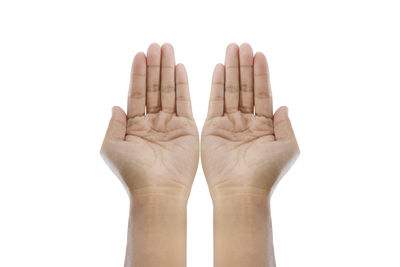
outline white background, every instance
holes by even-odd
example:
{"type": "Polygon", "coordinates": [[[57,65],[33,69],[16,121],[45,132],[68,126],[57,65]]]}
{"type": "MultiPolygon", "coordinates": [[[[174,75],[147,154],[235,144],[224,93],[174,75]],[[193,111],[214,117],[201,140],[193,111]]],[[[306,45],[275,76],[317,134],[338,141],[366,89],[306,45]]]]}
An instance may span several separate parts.
{"type": "MultiPolygon", "coordinates": [[[[373,266],[400,267],[400,176],[399,165],[400,65],[399,12],[398,1],[358,1],[352,0],[316,1],[55,1],[0,0],[0,17],[0,267],[27,266],[123,266],[128,214],[128,198],[123,188],[99,156],[99,150],[114,104],[125,108],[131,61],[136,52],[146,51],[148,44],[170,42],[175,46],[176,60],[187,66],[195,119],[200,130],[205,119],[213,67],[224,60],[225,47],[231,42],[249,42],[255,51],[263,51],[269,60],[275,107],[287,105],[302,153],[299,159],[276,189],[272,202],[275,250],[278,266],[335,267],[373,266]]],[[[188,266],[212,266],[212,205],[202,170],[199,166],[188,206],[188,266]]]]}

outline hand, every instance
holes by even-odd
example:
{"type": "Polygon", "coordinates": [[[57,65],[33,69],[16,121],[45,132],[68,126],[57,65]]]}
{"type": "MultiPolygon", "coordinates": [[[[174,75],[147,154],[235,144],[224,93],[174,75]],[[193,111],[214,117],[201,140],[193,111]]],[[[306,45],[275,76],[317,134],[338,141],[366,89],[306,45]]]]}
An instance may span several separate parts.
{"type": "Polygon", "coordinates": [[[288,116],[288,111],[287,107],[281,107],[273,115],[272,101],[268,69],[265,56],[261,53],[256,53],[254,57],[251,47],[247,44],[243,44],[240,48],[235,44],[230,44],[226,52],[225,66],[221,64],[217,65],[214,71],[209,107],[208,116],[202,131],[202,164],[212,196],[223,194],[265,192],[269,194],[278,180],[294,162],[300,152],[288,116]]]}
{"type": "Polygon", "coordinates": [[[198,132],[192,114],[186,70],[182,64],[175,65],[174,51],[171,45],[165,44],[161,47],[155,43],[148,48],[147,59],[144,53],[138,53],[135,57],[132,68],[128,102],[127,116],[120,107],[114,107],[112,111],[112,117],[101,150],[101,154],[110,167],[122,181],[130,194],[141,193],[161,193],[188,197],[198,164],[198,132]]]}

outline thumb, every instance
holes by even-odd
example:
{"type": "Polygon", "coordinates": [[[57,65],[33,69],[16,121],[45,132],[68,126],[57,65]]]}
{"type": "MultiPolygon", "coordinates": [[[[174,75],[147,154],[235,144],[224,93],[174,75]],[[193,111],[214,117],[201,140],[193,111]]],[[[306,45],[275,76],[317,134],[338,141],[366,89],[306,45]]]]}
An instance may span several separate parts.
{"type": "Polygon", "coordinates": [[[124,111],[119,107],[115,105],[112,109],[112,116],[110,120],[108,128],[105,136],[105,140],[124,140],[126,133],[126,126],[127,122],[126,121],[126,115],[124,111]]]}
{"type": "Polygon", "coordinates": [[[285,106],[281,106],[275,113],[273,118],[274,122],[274,131],[276,140],[292,140],[296,141],[295,135],[289,118],[288,115],[288,108],[285,106]]]}

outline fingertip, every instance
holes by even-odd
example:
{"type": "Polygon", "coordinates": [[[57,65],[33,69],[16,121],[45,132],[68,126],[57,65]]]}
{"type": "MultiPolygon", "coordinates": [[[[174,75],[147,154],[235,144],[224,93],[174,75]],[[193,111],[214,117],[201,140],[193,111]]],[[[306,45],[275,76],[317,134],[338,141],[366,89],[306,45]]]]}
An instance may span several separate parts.
{"type": "Polygon", "coordinates": [[[286,115],[287,117],[288,115],[289,110],[287,106],[284,106],[284,111],[286,115]]]}
{"type": "Polygon", "coordinates": [[[119,140],[123,140],[125,136],[126,130],[126,115],[124,111],[118,106],[114,106],[113,108],[112,106],[112,116],[110,119],[108,128],[104,140],[110,140],[114,139],[119,140]]]}
{"type": "Polygon", "coordinates": [[[252,52],[252,48],[250,44],[245,42],[246,43],[242,43],[240,46],[240,49],[243,50],[251,50],[252,52]]]}
{"type": "Polygon", "coordinates": [[[255,56],[260,57],[265,57],[264,53],[262,52],[257,52],[256,51],[255,56]]]}
{"type": "Polygon", "coordinates": [[[164,43],[161,48],[161,65],[163,66],[167,66],[171,68],[175,68],[175,58],[174,49],[172,45],[168,43],[164,43]]]}
{"type": "Polygon", "coordinates": [[[291,123],[290,119],[288,116],[288,107],[286,106],[281,106],[281,107],[277,109],[273,117],[274,124],[274,128],[275,136],[277,140],[284,139],[296,140],[294,132],[291,123]]]}
{"type": "Polygon", "coordinates": [[[254,57],[254,61],[257,61],[262,64],[263,63],[265,62],[266,64],[266,55],[265,57],[264,53],[260,52],[256,52],[258,53],[255,53],[254,57]]]}
{"type": "Polygon", "coordinates": [[[288,117],[288,110],[287,106],[282,106],[280,107],[275,111],[274,116],[275,119],[279,119],[288,117]]]}
{"type": "Polygon", "coordinates": [[[215,66],[213,74],[213,82],[217,80],[219,82],[223,82],[224,80],[224,76],[225,68],[223,64],[219,63],[215,66]]]}
{"type": "Polygon", "coordinates": [[[146,63],[146,55],[142,52],[140,52],[135,55],[132,65],[132,72],[137,74],[144,75],[145,75],[146,63]]]}
{"type": "Polygon", "coordinates": [[[138,52],[137,54],[136,52],[135,58],[141,58],[145,57],[145,54],[142,52],[138,52]]]}
{"type": "Polygon", "coordinates": [[[261,75],[268,74],[268,66],[267,61],[265,55],[261,52],[257,52],[254,57],[254,74],[257,75],[261,75]]]}
{"type": "Polygon", "coordinates": [[[186,71],[186,69],[184,65],[185,64],[179,63],[176,65],[176,71],[186,71]]]}
{"type": "Polygon", "coordinates": [[[113,106],[112,109],[112,116],[114,117],[117,111],[117,107],[115,106],[113,106]]]}
{"type": "Polygon", "coordinates": [[[124,111],[121,107],[117,106],[113,106],[112,109],[112,115],[115,116],[121,115],[121,114],[125,116],[125,112],[124,111]]]}
{"type": "Polygon", "coordinates": [[[140,65],[141,64],[146,62],[146,56],[143,52],[139,52],[135,55],[132,65],[133,63],[133,67],[139,67],[140,65]]]}
{"type": "Polygon", "coordinates": [[[164,51],[172,51],[173,53],[174,49],[173,47],[172,44],[169,43],[165,43],[161,46],[161,50],[164,51]]]}
{"type": "Polygon", "coordinates": [[[219,72],[224,70],[224,65],[222,63],[218,63],[218,65],[217,63],[214,69],[214,72],[219,71],[219,72]]]}
{"type": "Polygon", "coordinates": [[[233,43],[228,44],[226,49],[229,50],[234,49],[238,49],[239,47],[237,44],[232,42],[233,43]]]}
{"type": "MultiPolygon", "coordinates": [[[[251,46],[247,43],[244,43],[240,46],[239,50],[241,61],[244,60],[245,62],[243,63],[247,64],[252,64],[253,62],[253,51],[251,46]],[[248,62],[249,61],[251,62],[248,62]]],[[[242,65],[242,62],[240,62],[241,63],[242,65]]]]}
{"type": "Polygon", "coordinates": [[[147,63],[155,65],[158,65],[160,60],[161,50],[160,45],[156,43],[152,43],[148,48],[147,53],[147,63]]]}
{"type": "Polygon", "coordinates": [[[157,43],[153,43],[151,44],[150,44],[148,48],[148,52],[152,51],[156,51],[160,49],[160,45],[157,43]]]}
{"type": "Polygon", "coordinates": [[[176,68],[176,73],[175,71],[176,77],[176,83],[184,82],[187,83],[187,74],[186,69],[184,65],[185,64],[180,63],[178,64],[177,64],[175,68],[176,68]]]}
{"type": "Polygon", "coordinates": [[[162,46],[165,47],[173,47],[171,43],[167,42],[165,42],[165,44],[164,42],[162,46]]]}
{"type": "Polygon", "coordinates": [[[288,107],[286,106],[281,106],[280,108],[282,113],[287,116],[288,116],[288,107]]]}
{"type": "Polygon", "coordinates": [[[228,61],[234,60],[237,55],[238,57],[239,51],[239,47],[236,43],[232,43],[228,45],[226,49],[226,60],[230,60],[228,61]]]}

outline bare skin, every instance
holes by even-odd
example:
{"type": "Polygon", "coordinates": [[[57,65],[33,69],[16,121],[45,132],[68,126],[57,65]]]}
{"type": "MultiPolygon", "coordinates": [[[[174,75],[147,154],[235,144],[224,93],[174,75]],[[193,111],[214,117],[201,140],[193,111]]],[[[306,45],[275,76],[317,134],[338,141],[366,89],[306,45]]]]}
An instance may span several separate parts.
{"type": "Polygon", "coordinates": [[[272,100],[268,68],[265,56],[261,52],[254,55],[249,44],[244,44],[239,47],[235,44],[227,46],[225,65],[219,64],[215,67],[212,84],[208,115],[202,131],[202,164],[214,204],[214,262],[216,267],[227,266],[233,267],[262,266],[275,266],[275,262],[272,242],[272,232],[269,207],[269,200],[273,190],[279,180],[294,162],[299,154],[299,149],[288,116],[288,109],[284,106],[273,113],[272,100]]]}
{"type": "Polygon", "coordinates": [[[186,70],[182,64],[175,65],[175,60],[173,48],[170,44],[165,44],[161,47],[156,44],[151,44],[146,54],[140,52],[136,55],[133,63],[129,90],[127,114],[119,107],[114,107],[112,111],[112,117],[100,152],[104,159],[125,186],[130,197],[131,205],[127,250],[125,266],[186,266],[186,205],[198,164],[199,144],[198,132],[192,115],[186,70]]]}
{"type": "MultiPolygon", "coordinates": [[[[142,53],[136,55],[132,68],[127,114],[120,107],[114,107],[111,120],[101,150],[103,158],[124,184],[130,197],[131,205],[126,259],[125,266],[186,266],[186,210],[187,202],[198,163],[198,133],[192,114],[185,67],[179,63],[176,67],[172,45],[166,44],[161,47],[152,43],[146,55],[142,53]]],[[[202,134],[202,163],[214,204],[214,228],[215,266],[275,266],[269,205],[269,200],[274,187],[298,156],[299,150],[288,116],[287,107],[281,107],[273,114],[268,68],[264,55],[257,53],[254,57],[250,46],[245,44],[240,47],[233,44],[228,46],[225,65],[217,65],[214,72],[208,115],[202,134]]]]}

